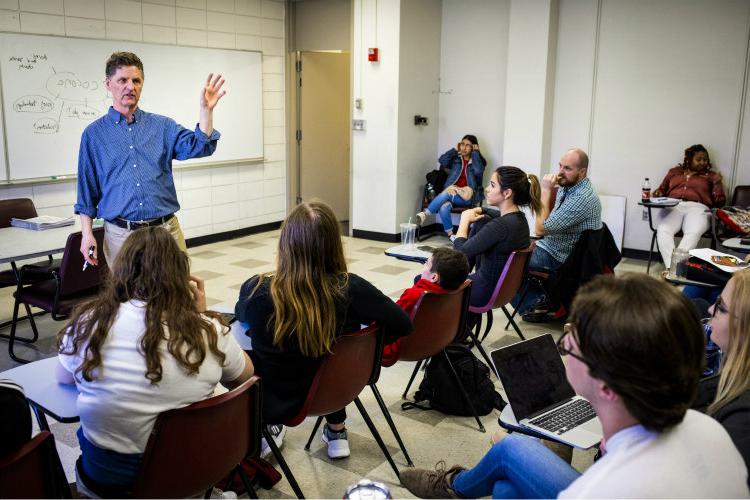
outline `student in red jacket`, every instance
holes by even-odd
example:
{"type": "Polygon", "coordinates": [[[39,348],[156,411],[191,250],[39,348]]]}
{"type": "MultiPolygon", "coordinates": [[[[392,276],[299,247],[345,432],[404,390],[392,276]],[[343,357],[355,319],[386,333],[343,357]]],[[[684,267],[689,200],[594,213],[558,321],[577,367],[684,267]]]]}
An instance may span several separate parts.
{"type": "MultiPolygon", "coordinates": [[[[421,274],[412,287],[405,290],[396,303],[410,316],[417,302],[424,292],[443,294],[459,288],[465,281],[469,271],[468,260],[463,253],[448,247],[440,247],[435,250],[425,263],[421,274]]],[[[402,339],[400,338],[392,343],[384,346],[382,366],[386,367],[394,365],[399,357],[399,346],[402,339]]]]}

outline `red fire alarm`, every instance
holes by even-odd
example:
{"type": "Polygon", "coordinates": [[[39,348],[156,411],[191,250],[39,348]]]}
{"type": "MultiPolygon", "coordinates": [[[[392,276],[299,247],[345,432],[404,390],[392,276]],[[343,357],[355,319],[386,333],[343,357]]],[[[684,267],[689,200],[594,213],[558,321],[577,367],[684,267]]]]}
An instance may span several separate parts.
{"type": "Polygon", "coordinates": [[[378,60],[378,48],[368,48],[368,61],[373,62],[377,62],[378,60]]]}

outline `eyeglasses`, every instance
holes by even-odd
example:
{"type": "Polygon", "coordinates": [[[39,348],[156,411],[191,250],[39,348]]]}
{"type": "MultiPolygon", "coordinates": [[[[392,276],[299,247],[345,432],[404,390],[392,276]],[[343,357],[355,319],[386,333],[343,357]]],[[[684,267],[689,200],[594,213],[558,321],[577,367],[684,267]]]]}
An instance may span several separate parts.
{"type": "Polygon", "coordinates": [[[716,317],[717,311],[722,313],[724,314],[728,314],[729,310],[723,300],[721,295],[718,295],[714,304],[714,307],[712,317],[716,317]]]}
{"type": "Polygon", "coordinates": [[[570,334],[574,336],[575,329],[575,325],[572,323],[566,323],[563,328],[563,334],[556,343],[557,349],[560,355],[563,356],[569,355],[583,363],[588,365],[588,362],[582,356],[577,354],[573,352],[566,346],[565,337],[570,334]]]}

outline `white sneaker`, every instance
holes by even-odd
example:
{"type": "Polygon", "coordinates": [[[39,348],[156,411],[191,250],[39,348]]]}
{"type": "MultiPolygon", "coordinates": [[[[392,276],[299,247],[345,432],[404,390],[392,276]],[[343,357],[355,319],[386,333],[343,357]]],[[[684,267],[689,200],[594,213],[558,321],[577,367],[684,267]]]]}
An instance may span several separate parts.
{"type": "Polygon", "coordinates": [[[211,492],[210,499],[236,499],[238,498],[237,494],[233,491],[223,491],[219,489],[214,487],[211,492]]]}
{"type": "Polygon", "coordinates": [[[322,439],[328,445],[327,449],[328,457],[334,459],[350,457],[350,451],[346,429],[339,432],[330,430],[327,424],[323,426],[322,439]]]}
{"type": "Polygon", "coordinates": [[[427,214],[424,212],[418,212],[415,217],[417,226],[421,226],[424,222],[427,214]]]}
{"type": "MultiPolygon", "coordinates": [[[[266,428],[271,435],[276,445],[280,449],[283,445],[283,439],[286,433],[286,427],[282,425],[267,425],[266,428]]],[[[260,456],[264,459],[269,456],[272,452],[270,445],[269,445],[266,440],[263,436],[261,446],[261,452],[260,456]]]]}

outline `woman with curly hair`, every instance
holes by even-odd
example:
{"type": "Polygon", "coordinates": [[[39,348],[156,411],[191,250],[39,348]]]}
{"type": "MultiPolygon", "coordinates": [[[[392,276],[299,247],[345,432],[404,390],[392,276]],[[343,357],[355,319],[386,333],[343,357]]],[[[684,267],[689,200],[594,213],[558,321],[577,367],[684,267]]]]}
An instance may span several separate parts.
{"type": "Polygon", "coordinates": [[[719,172],[713,171],[708,152],[702,144],[696,144],[685,150],[683,163],[671,168],[658,188],[652,194],[657,197],[664,196],[679,199],[679,204],[672,208],[664,208],[655,212],[658,247],[666,267],[670,266],[675,234],[681,230],[684,234],[678,247],[687,250],[695,249],[701,237],[710,227],[710,216],[707,212],[709,208],[723,206],[726,199],[722,183],[722,177],[719,172]]]}
{"type": "Polygon", "coordinates": [[[160,227],[149,227],[134,231],[124,244],[101,293],[75,310],[68,324],[58,333],[59,363],[57,378],[61,383],[75,383],[79,391],[78,406],[81,422],[78,433],[84,473],[98,485],[126,493],[132,486],[156,418],[161,412],[185,406],[212,396],[218,382],[228,387],[235,387],[253,376],[253,365],[217,314],[207,311],[203,281],[189,274],[188,256],[182,252],[168,231],[160,227]]]}

